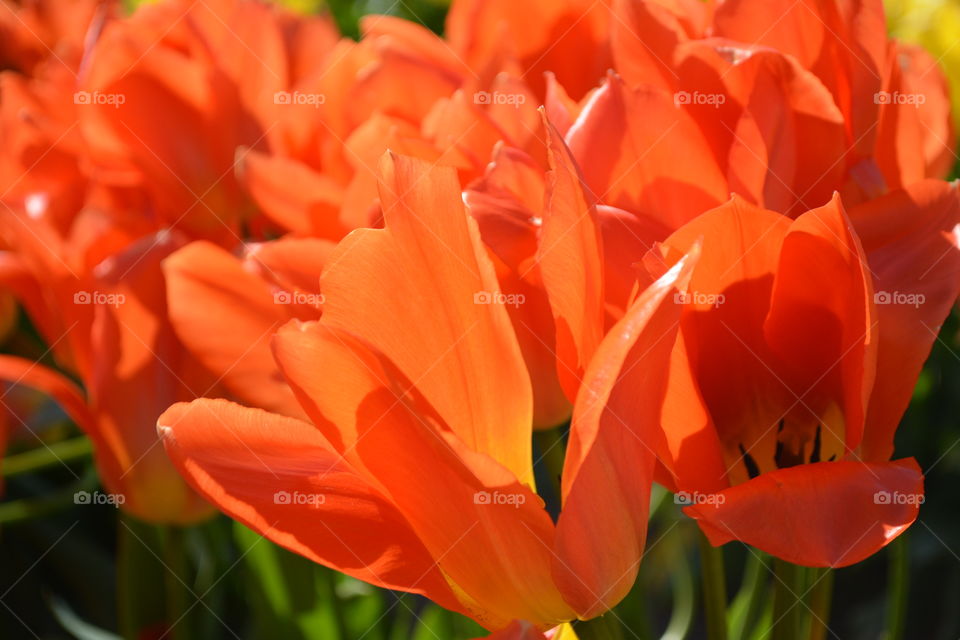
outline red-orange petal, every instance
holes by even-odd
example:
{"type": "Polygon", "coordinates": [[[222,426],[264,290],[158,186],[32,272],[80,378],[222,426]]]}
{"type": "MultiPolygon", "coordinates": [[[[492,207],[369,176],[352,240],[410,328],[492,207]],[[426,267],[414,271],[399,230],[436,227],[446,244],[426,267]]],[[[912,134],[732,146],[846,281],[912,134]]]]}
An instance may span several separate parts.
{"type": "Polygon", "coordinates": [[[591,362],[576,401],[563,477],[563,507],[558,524],[554,573],[566,599],[583,619],[601,614],[621,600],[633,585],[644,549],[655,452],[659,436],[660,408],[666,388],[665,370],[677,334],[682,306],[673,302],[677,286],[683,287],[697,258],[694,254],[681,260],[640,295],[623,318],[607,334],[591,362]]]}
{"type": "Polygon", "coordinates": [[[245,269],[242,261],[215,245],[202,241],[193,243],[174,253],[164,261],[163,268],[167,283],[167,303],[170,321],[178,336],[194,357],[219,378],[232,395],[246,404],[294,417],[301,417],[303,413],[275,364],[270,347],[270,340],[274,332],[291,318],[292,292],[273,290],[268,282],[245,269]]]}
{"type": "Polygon", "coordinates": [[[314,426],[301,421],[215,399],[203,399],[171,406],[156,423],[169,457],[196,490],[223,511],[274,542],[312,560],[378,586],[425,594],[447,608],[459,609],[457,602],[431,557],[388,497],[372,486],[340,456],[314,426]]]}
{"type": "Polygon", "coordinates": [[[839,567],[850,565],[865,559],[893,540],[916,520],[923,497],[923,475],[917,463],[911,458],[887,463],[866,463],[849,461],[808,464],[772,471],[711,496],[713,504],[702,504],[686,507],[683,511],[696,520],[712,544],[716,546],[736,539],[790,562],[804,566],[839,567]]]}
{"type": "Polygon", "coordinates": [[[357,334],[389,358],[423,393],[449,426],[475,451],[488,454],[514,472],[523,483],[532,484],[531,437],[532,396],[530,382],[517,341],[493,269],[472,219],[465,213],[455,169],[431,166],[421,160],[389,154],[382,159],[380,195],[384,212],[385,230],[361,229],[342,240],[323,275],[324,323],[357,334]]]}
{"type": "Polygon", "coordinates": [[[914,386],[939,330],[960,293],[960,197],[956,184],[927,180],[853,208],[850,217],[866,252],[870,268],[875,275],[874,289],[879,330],[877,373],[869,406],[862,450],[865,460],[886,460],[892,455],[894,432],[910,400],[914,386]]]}
{"type": "Polygon", "coordinates": [[[556,330],[558,376],[564,391],[571,400],[576,397],[583,373],[603,335],[604,314],[603,251],[594,199],[585,186],[577,165],[556,129],[544,118],[548,139],[548,155],[551,170],[547,178],[547,192],[537,252],[537,262],[553,312],[556,330]]]}
{"type": "Polygon", "coordinates": [[[413,383],[375,349],[348,331],[330,328],[322,321],[313,323],[291,323],[278,334],[275,343],[277,358],[312,420],[345,459],[389,495],[434,558],[470,615],[489,628],[500,628],[514,618],[530,620],[541,625],[556,624],[573,616],[553,582],[550,559],[554,529],[540,499],[508,470],[487,454],[474,452],[441,419],[413,383]]]}

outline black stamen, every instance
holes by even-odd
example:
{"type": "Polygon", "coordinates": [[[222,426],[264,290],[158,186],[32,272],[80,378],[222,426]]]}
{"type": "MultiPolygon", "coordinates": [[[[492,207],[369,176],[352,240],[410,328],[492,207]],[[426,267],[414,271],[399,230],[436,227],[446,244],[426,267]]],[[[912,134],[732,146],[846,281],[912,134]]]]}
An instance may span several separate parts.
{"type": "Polygon", "coordinates": [[[810,457],[810,463],[815,463],[820,462],[821,456],[821,437],[822,425],[818,424],[815,435],[814,445],[810,457]]]}
{"type": "Polygon", "coordinates": [[[746,451],[742,443],[739,446],[749,478],[752,479],[760,475],[760,470],[752,456],[746,451]]]}
{"type": "Polygon", "coordinates": [[[835,461],[836,457],[836,454],[832,454],[828,460],[829,462],[835,461]]]}

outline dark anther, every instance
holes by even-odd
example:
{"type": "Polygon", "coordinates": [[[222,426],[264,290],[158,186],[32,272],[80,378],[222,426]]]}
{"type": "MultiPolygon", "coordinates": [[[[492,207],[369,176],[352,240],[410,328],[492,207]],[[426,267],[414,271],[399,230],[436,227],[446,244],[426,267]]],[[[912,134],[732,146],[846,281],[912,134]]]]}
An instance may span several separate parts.
{"type": "Polygon", "coordinates": [[[743,457],[745,466],[747,470],[750,480],[760,475],[760,471],[753,457],[749,454],[741,443],[739,449],[743,457]]]}
{"type": "Polygon", "coordinates": [[[836,454],[832,454],[828,460],[829,462],[835,461],[836,457],[836,454]]]}
{"type": "Polygon", "coordinates": [[[822,425],[818,425],[816,431],[814,443],[810,457],[810,463],[815,463],[820,462],[821,456],[821,435],[822,425]]]}
{"type": "Polygon", "coordinates": [[[774,459],[775,463],[778,468],[786,468],[798,465],[803,463],[803,453],[802,449],[797,453],[787,450],[785,444],[779,439],[779,435],[784,429],[784,420],[781,420],[778,426],[778,438],[776,444],[775,455],[774,459]]]}

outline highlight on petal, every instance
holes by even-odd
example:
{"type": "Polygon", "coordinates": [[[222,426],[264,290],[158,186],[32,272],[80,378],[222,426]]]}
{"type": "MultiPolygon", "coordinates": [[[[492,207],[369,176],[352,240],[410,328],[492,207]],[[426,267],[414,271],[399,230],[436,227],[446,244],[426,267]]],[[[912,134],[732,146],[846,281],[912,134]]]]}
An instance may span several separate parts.
{"type": "Polygon", "coordinates": [[[325,295],[324,324],[354,333],[380,351],[414,383],[455,433],[473,450],[490,455],[511,470],[525,484],[532,485],[531,429],[532,399],[530,380],[505,305],[511,302],[502,295],[490,260],[480,241],[475,222],[467,216],[454,168],[435,167],[416,159],[388,154],[382,160],[380,194],[385,224],[383,230],[365,229],[354,231],[339,244],[320,283],[325,295]]]}
{"type": "Polygon", "coordinates": [[[547,188],[542,227],[538,241],[537,262],[554,315],[556,330],[558,376],[565,392],[571,400],[576,397],[583,373],[603,335],[604,302],[603,275],[603,248],[595,202],[584,184],[578,167],[556,129],[544,118],[548,139],[548,156],[551,171],[547,174],[547,188]]]}
{"type": "Polygon", "coordinates": [[[651,87],[628,88],[619,77],[610,74],[600,89],[595,92],[566,136],[566,141],[583,174],[585,184],[600,202],[633,212],[654,216],[672,229],[676,228],[702,212],[719,205],[730,197],[727,181],[711,146],[692,115],[678,103],[670,91],[651,87]]]}
{"type": "Polygon", "coordinates": [[[514,619],[532,620],[539,625],[553,625],[574,616],[553,582],[550,559],[555,529],[540,500],[517,476],[488,454],[475,452],[437,412],[419,388],[383,355],[359,337],[346,330],[328,327],[326,319],[312,323],[291,323],[276,336],[275,347],[278,361],[312,420],[346,461],[386,492],[428,550],[469,614],[490,629],[500,628],[514,619]]]}
{"type": "Polygon", "coordinates": [[[580,618],[589,619],[611,608],[623,598],[634,583],[645,544],[649,504],[662,403],[666,389],[665,371],[680,324],[681,306],[673,301],[678,288],[684,288],[698,257],[695,249],[641,294],[621,320],[608,332],[591,362],[577,398],[562,479],[563,507],[558,523],[554,575],[566,598],[580,618]]]}

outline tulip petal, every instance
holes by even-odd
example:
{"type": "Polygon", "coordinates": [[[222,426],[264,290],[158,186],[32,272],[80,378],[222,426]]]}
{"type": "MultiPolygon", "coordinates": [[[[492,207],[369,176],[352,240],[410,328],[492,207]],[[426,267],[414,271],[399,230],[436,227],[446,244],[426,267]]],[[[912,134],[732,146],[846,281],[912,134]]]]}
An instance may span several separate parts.
{"type": "Polygon", "coordinates": [[[548,175],[546,200],[537,253],[537,260],[544,286],[549,298],[555,320],[559,380],[568,398],[575,399],[583,373],[603,335],[603,251],[595,203],[584,185],[579,169],[558,132],[548,121],[544,120],[548,138],[548,154],[551,170],[548,175]]]}
{"type": "Polygon", "coordinates": [[[684,512],[695,519],[714,547],[736,539],[793,563],[806,566],[839,567],[850,565],[865,559],[893,540],[916,519],[923,496],[923,475],[913,458],[888,463],[830,462],[807,464],[765,473],[749,481],[725,490],[715,496],[714,504],[702,504],[686,507],[684,512]]]}
{"type": "Polygon", "coordinates": [[[764,331],[769,345],[779,360],[774,366],[778,376],[793,392],[803,412],[814,412],[817,423],[852,450],[858,446],[862,437],[866,410],[875,372],[878,326],[874,310],[871,276],[867,269],[864,252],[840,201],[838,194],[829,204],[801,215],[791,226],[784,239],[764,331]],[[827,403],[833,401],[840,405],[843,421],[832,423],[823,415],[827,403]]]}
{"type": "Polygon", "coordinates": [[[585,183],[600,202],[633,212],[655,216],[671,228],[676,228],[700,213],[722,203],[729,195],[727,183],[710,146],[690,113],[675,102],[675,96],[664,90],[647,87],[633,90],[626,87],[621,79],[611,74],[600,89],[594,93],[565,138],[583,173],[585,183]]]}
{"type": "Polygon", "coordinates": [[[875,276],[875,299],[880,329],[877,362],[877,372],[868,412],[861,455],[867,460],[886,460],[892,455],[894,432],[910,400],[914,386],[938,332],[960,293],[960,195],[956,184],[927,180],[853,208],[850,217],[867,254],[869,265],[875,276]]]}
{"type": "Polygon", "coordinates": [[[275,331],[292,317],[289,304],[278,304],[269,284],[244,268],[241,261],[217,246],[204,242],[195,242],[173,254],[164,261],[163,268],[167,283],[167,301],[170,320],[178,336],[194,357],[215,374],[233,395],[247,404],[294,417],[301,417],[303,413],[277,368],[270,349],[270,339],[275,331]]]}
{"type": "Polygon", "coordinates": [[[447,608],[461,609],[431,557],[391,501],[354,471],[311,424],[216,399],[202,399],[170,407],[158,420],[158,428],[170,459],[201,495],[233,517],[274,542],[309,559],[378,586],[425,594],[447,608]]]}
{"type": "Polygon", "coordinates": [[[550,559],[554,530],[541,500],[508,469],[487,455],[473,451],[443,421],[423,395],[389,360],[346,330],[329,328],[325,320],[312,323],[291,323],[278,334],[275,343],[277,359],[311,418],[338,452],[388,495],[416,532],[471,615],[488,628],[500,628],[513,619],[526,619],[542,625],[558,623],[573,616],[553,583],[550,559]]]}
{"type": "Polygon", "coordinates": [[[754,206],[735,196],[729,203],[701,215],[680,229],[665,241],[669,261],[685,253],[698,242],[703,242],[702,253],[691,278],[683,321],[685,347],[689,351],[695,380],[731,461],[739,458],[738,445],[745,441],[748,448],[752,443],[754,425],[762,430],[782,414],[787,391],[771,369],[772,361],[762,329],[768,311],[775,271],[784,237],[792,223],[788,217],[754,206]],[[743,403],[742,398],[760,398],[756,403],[743,403]]]}
{"type": "Polygon", "coordinates": [[[126,495],[125,509],[143,519],[152,522],[188,523],[209,516],[212,509],[189,489],[171,465],[159,444],[155,428],[157,417],[173,403],[192,399],[216,390],[212,376],[189,357],[167,318],[166,293],[161,261],[184,243],[174,234],[161,232],[141,239],[126,251],[104,262],[98,270],[99,294],[109,297],[95,307],[90,339],[93,367],[88,387],[89,402],[98,419],[94,433],[105,445],[96,449],[98,466],[104,483],[112,491],[126,495]]]}
{"type": "Polygon", "coordinates": [[[673,302],[677,286],[683,287],[697,258],[694,254],[680,261],[639,296],[624,317],[613,327],[599,347],[587,371],[576,401],[563,477],[563,508],[558,522],[554,574],[567,600],[584,620],[600,614],[618,603],[633,585],[644,549],[661,405],[667,385],[662,372],[667,366],[679,324],[682,306],[673,302]]]}
{"type": "Polygon", "coordinates": [[[238,173],[243,185],[262,209],[264,214],[284,230],[303,235],[310,235],[337,240],[348,231],[339,221],[339,210],[343,195],[342,190],[329,176],[318,173],[296,160],[279,156],[270,156],[250,149],[243,157],[243,164],[238,173]]]}
{"type": "Polygon", "coordinates": [[[513,471],[523,483],[532,485],[531,438],[532,393],[529,377],[507,312],[499,295],[495,273],[477,232],[475,222],[466,215],[455,170],[388,153],[383,160],[380,192],[386,228],[356,230],[341,242],[322,278],[325,324],[355,333],[389,358],[426,396],[449,426],[474,450],[491,456],[513,471]]]}
{"type": "MultiPolygon", "coordinates": [[[[96,422],[88,407],[82,391],[68,378],[60,373],[41,364],[27,359],[14,356],[0,355],[0,379],[13,384],[24,385],[38,390],[50,396],[82,430],[89,432],[96,422]]],[[[0,405],[5,404],[0,396],[0,405]]]]}

